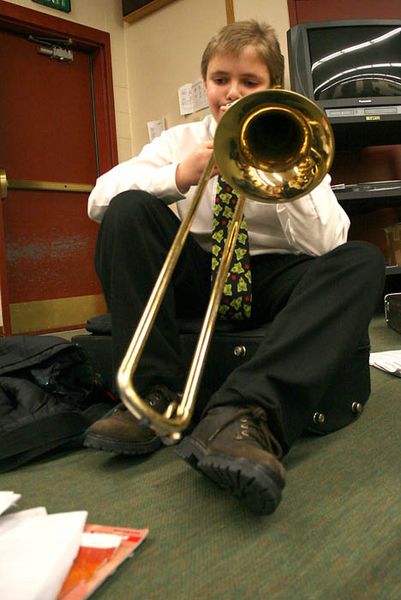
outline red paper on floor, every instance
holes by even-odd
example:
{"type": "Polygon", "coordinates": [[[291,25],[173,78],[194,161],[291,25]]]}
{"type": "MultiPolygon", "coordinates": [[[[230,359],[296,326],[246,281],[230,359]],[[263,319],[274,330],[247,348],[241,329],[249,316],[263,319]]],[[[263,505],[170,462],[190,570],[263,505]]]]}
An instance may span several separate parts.
{"type": "Polygon", "coordinates": [[[101,584],[107,578],[114,573],[121,563],[131,556],[148,534],[148,529],[137,529],[87,524],[84,529],[80,549],[60,592],[57,600],[83,600],[89,597],[101,584]]]}

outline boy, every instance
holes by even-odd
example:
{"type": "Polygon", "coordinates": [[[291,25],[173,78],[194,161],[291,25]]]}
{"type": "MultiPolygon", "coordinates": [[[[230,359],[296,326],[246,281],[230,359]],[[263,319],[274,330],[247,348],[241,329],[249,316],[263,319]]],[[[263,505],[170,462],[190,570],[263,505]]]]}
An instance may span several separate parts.
{"type": "MultiPolygon", "coordinates": [[[[281,459],[301,434],[329,382],[357,346],[366,331],[384,282],[384,260],[378,249],[364,242],[346,242],[350,221],[331,191],[329,175],[316,189],[293,202],[271,205],[247,201],[245,211],[251,254],[252,291],[251,314],[247,313],[249,328],[271,321],[265,337],[254,357],[233,372],[208,403],[196,428],[181,442],[177,452],[199,471],[240,499],[256,513],[266,514],[276,510],[286,478],[281,459]]],[[[212,153],[215,127],[231,103],[255,91],[282,86],[284,63],[273,28],[251,20],[227,25],[208,43],[200,64],[211,114],[201,122],[177,125],[146,146],[139,155],[100,177],[89,199],[89,217],[101,223],[95,261],[112,318],[114,367],[117,371],[180,223],[167,204],[176,202],[179,217],[185,214],[204,168],[212,153]]],[[[212,228],[216,189],[223,185],[214,168],[174,275],[135,376],[135,386],[150,405],[161,412],[182,389],[177,317],[203,316],[210,296],[212,228]]],[[[122,404],[110,416],[92,425],[84,442],[90,447],[132,454],[153,452],[162,444],[151,430],[141,426],[122,404]]]]}

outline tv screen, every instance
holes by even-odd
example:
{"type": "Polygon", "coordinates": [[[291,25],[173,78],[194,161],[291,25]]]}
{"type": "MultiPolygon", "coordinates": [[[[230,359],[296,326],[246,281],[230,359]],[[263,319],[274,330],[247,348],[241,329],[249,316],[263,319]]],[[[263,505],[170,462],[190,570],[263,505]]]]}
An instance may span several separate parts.
{"type": "Polygon", "coordinates": [[[352,21],[345,20],[300,24],[290,29],[287,35],[289,56],[291,88],[314,100],[326,114],[340,140],[352,145],[364,145],[396,143],[401,142],[400,123],[398,123],[395,131],[391,124],[401,120],[401,21],[368,20],[352,21]],[[345,125],[352,126],[347,132],[345,125]]]}
{"type": "Polygon", "coordinates": [[[401,96],[401,27],[393,27],[376,25],[328,28],[321,28],[312,29],[308,31],[314,99],[319,100],[341,98],[363,98],[397,96],[401,96]]]}

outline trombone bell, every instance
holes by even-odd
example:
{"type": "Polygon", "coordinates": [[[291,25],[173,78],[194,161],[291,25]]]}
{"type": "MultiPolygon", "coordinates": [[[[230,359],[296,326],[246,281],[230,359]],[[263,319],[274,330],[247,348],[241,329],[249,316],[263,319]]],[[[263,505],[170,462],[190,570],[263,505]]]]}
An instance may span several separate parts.
{"type": "Polygon", "coordinates": [[[313,190],[322,180],[330,168],[334,154],[334,141],[331,127],[325,116],[315,104],[300,94],[285,90],[274,89],[254,93],[245,97],[232,105],[223,116],[217,128],[214,144],[216,162],[226,181],[238,191],[244,193],[248,198],[262,202],[271,203],[288,202],[313,190]]]}
{"type": "Polygon", "coordinates": [[[290,91],[274,89],[254,93],[237,101],[226,111],[217,127],[214,142],[214,154],[202,175],[191,205],[180,226],[117,375],[117,383],[122,401],[141,423],[150,427],[167,443],[175,443],[190,423],[194,409],[195,401],[212,336],[224,285],[226,279],[239,230],[244,208],[245,198],[268,203],[278,203],[292,201],[313,190],[322,180],[330,168],[334,154],[334,137],[327,119],[316,105],[302,95],[290,91]],[[181,401],[178,405],[170,405],[163,415],[153,409],[136,392],[132,379],[190,229],[193,218],[213,169],[217,165],[223,177],[237,192],[239,197],[229,231],[227,240],[181,401]]]}

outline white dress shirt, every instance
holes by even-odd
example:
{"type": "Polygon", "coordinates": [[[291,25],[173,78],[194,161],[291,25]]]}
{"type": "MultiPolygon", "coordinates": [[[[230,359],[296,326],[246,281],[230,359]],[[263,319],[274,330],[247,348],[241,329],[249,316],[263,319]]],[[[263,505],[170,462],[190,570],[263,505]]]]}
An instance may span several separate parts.
{"type": "MultiPolygon", "coordinates": [[[[288,203],[270,204],[248,200],[245,206],[245,215],[248,228],[251,254],[276,253],[305,253],[309,255],[321,255],[333,249],[346,241],[350,222],[345,212],[339,204],[330,186],[331,177],[327,174],[323,181],[310,193],[288,203]]],[[[178,125],[164,132],[149,144],[145,145],[139,155],[118,165],[97,179],[96,185],[90,195],[88,206],[89,217],[96,222],[100,222],[109,203],[118,193],[128,190],[143,190],[161,199],[167,204],[176,203],[176,211],[181,219],[191,202],[196,190],[195,185],[184,195],[177,189],[175,175],[178,164],[201,143],[213,140],[216,127],[216,122],[210,114],[201,121],[178,125]]],[[[208,183],[190,230],[204,250],[210,251],[214,202],[216,193],[217,177],[212,177],[208,183]]]]}

